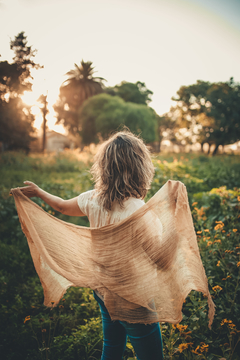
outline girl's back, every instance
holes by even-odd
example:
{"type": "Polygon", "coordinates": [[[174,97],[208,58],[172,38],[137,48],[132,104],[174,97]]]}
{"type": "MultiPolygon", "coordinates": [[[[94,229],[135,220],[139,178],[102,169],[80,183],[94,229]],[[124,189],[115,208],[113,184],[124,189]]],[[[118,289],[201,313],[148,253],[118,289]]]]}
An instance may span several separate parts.
{"type": "Polygon", "coordinates": [[[86,192],[79,195],[78,200],[78,204],[82,212],[88,217],[91,227],[100,227],[106,225],[113,224],[121,221],[129,216],[145,204],[144,200],[131,197],[128,198],[123,201],[123,206],[120,206],[118,202],[113,203],[111,210],[106,210],[102,205],[98,198],[96,190],[91,190],[86,192]]]}

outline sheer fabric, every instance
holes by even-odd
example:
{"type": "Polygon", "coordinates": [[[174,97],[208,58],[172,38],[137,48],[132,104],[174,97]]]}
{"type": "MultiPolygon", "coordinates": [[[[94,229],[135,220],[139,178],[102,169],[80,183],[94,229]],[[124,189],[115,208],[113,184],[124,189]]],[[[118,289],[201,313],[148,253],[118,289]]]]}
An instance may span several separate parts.
{"type": "MultiPolygon", "coordinates": [[[[106,211],[98,200],[97,192],[94,190],[90,190],[83,193],[78,196],[78,204],[81,211],[88,217],[91,227],[99,227],[119,222],[129,216],[139,208],[145,204],[144,200],[139,199],[131,197],[124,200],[123,207],[121,207],[116,201],[113,205],[111,211],[106,211]]],[[[103,296],[96,290],[95,291],[102,301],[104,300],[103,296]]]]}
{"type": "Polygon", "coordinates": [[[11,189],[13,194],[22,228],[27,238],[34,264],[44,290],[44,305],[49,306],[56,305],[69,286],[89,287],[104,296],[104,303],[110,315],[112,320],[119,320],[131,323],[143,323],[148,324],[160,321],[174,323],[180,322],[182,318],[182,306],[185,299],[191,290],[200,291],[207,296],[209,308],[209,328],[212,324],[214,313],[214,304],[209,293],[207,280],[200,256],[187,196],[186,188],[181,182],[169,180],[147,203],[125,219],[117,223],[96,228],[87,228],[64,222],[47,213],[32,201],[23,195],[19,189],[11,189]]]}

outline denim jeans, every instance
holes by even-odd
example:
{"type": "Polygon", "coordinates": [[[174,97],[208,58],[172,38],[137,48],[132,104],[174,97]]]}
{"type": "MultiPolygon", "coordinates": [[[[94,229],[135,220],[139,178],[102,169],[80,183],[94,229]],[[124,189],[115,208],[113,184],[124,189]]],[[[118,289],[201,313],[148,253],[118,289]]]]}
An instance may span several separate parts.
{"type": "Polygon", "coordinates": [[[149,325],[141,324],[134,324],[121,321],[112,321],[103,301],[99,298],[94,291],[94,296],[100,307],[102,317],[103,333],[104,342],[103,345],[103,350],[101,360],[121,360],[125,349],[128,335],[138,360],[163,360],[161,329],[160,331],[159,323],[154,323],[149,325]]]}

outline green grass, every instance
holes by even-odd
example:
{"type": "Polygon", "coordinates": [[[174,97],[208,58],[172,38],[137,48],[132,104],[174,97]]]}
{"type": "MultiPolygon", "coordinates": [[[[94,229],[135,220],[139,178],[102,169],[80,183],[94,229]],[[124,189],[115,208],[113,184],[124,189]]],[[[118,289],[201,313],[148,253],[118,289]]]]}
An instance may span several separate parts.
{"type": "MultiPolygon", "coordinates": [[[[13,198],[8,196],[10,188],[23,185],[24,180],[34,181],[43,189],[66,199],[71,198],[93,187],[89,172],[92,157],[87,160],[70,152],[54,156],[26,156],[20,153],[4,153],[0,158],[0,301],[0,350],[2,358],[8,360],[29,360],[48,359],[52,360],[79,359],[101,359],[102,333],[99,309],[90,289],[70,288],[57,308],[50,309],[43,306],[43,292],[32,262],[27,243],[20,226],[13,198]]],[[[167,323],[161,323],[164,345],[165,359],[217,359],[223,357],[229,360],[238,360],[240,332],[240,241],[239,237],[240,229],[240,156],[222,156],[210,157],[193,154],[154,155],[155,176],[146,201],[169,179],[180,180],[186,185],[201,254],[209,284],[210,291],[216,305],[216,313],[211,331],[208,327],[206,299],[199,293],[192,291],[183,306],[183,321],[177,327],[167,323]]],[[[56,212],[57,217],[76,224],[89,226],[87,218],[68,217],[56,212]]],[[[125,360],[134,358],[134,352],[129,342],[124,355],[125,360]]],[[[39,198],[34,200],[47,211],[53,211],[48,205],[43,205],[39,198]]]]}

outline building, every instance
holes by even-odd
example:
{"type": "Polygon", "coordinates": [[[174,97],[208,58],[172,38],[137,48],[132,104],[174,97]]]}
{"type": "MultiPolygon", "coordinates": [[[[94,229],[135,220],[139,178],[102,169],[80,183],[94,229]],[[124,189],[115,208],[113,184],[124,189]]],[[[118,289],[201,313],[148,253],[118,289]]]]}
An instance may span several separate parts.
{"type": "MultiPolygon", "coordinates": [[[[46,134],[45,152],[60,152],[67,148],[70,149],[74,149],[74,141],[67,136],[52,130],[48,130],[47,129],[46,134]]],[[[36,140],[32,142],[31,147],[31,151],[36,152],[41,152],[42,150],[42,135],[41,133],[36,140]]]]}

